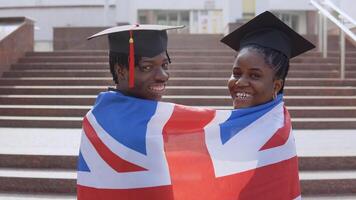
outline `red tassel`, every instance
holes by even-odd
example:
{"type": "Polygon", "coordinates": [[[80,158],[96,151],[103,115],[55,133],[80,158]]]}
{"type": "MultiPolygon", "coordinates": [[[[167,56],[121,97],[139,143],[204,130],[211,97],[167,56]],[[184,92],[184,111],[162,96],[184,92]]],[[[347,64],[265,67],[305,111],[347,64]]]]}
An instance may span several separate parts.
{"type": "Polygon", "coordinates": [[[134,69],[135,65],[134,52],[134,47],[133,32],[134,31],[130,30],[129,48],[129,88],[133,88],[134,86],[134,69]]]}

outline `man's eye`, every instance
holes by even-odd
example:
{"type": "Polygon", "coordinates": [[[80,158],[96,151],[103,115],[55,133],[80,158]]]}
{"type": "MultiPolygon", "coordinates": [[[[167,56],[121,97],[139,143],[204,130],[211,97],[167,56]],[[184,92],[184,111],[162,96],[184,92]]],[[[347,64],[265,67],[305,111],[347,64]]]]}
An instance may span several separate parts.
{"type": "Polygon", "coordinates": [[[144,65],[146,66],[141,66],[140,69],[144,71],[149,71],[154,67],[150,65],[144,65]]]}
{"type": "Polygon", "coordinates": [[[168,70],[168,63],[164,63],[163,65],[162,63],[162,68],[166,70],[168,70]]]}

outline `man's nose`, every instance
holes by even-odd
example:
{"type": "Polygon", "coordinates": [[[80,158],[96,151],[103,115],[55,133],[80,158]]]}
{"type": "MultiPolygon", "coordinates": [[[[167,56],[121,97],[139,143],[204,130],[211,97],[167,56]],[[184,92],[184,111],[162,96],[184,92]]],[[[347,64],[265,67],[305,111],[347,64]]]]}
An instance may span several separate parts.
{"type": "Polygon", "coordinates": [[[169,77],[169,74],[167,70],[163,69],[163,67],[159,67],[156,71],[155,75],[155,79],[159,81],[164,81],[164,82],[168,81],[169,77]]]}

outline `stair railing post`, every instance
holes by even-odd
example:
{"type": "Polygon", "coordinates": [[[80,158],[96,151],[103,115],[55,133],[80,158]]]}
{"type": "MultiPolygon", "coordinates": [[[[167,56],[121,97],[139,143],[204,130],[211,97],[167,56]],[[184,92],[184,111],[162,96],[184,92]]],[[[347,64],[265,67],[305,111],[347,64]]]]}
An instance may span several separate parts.
{"type": "Polygon", "coordinates": [[[322,17],[323,19],[323,58],[327,58],[327,53],[328,39],[328,35],[327,20],[326,16],[323,15],[322,17]]]}
{"type": "MultiPolygon", "coordinates": [[[[342,80],[345,79],[345,50],[346,52],[345,47],[345,35],[344,31],[340,28],[340,77],[342,80]]],[[[339,16],[339,17],[342,23],[343,22],[345,21],[343,19],[342,16],[339,16]]]]}
{"type": "Polygon", "coordinates": [[[340,77],[341,79],[345,79],[345,34],[340,28],[340,77]]]}
{"type": "Polygon", "coordinates": [[[323,17],[321,12],[319,10],[318,15],[318,51],[321,52],[322,52],[323,48],[323,26],[322,28],[323,24],[323,17]]]}

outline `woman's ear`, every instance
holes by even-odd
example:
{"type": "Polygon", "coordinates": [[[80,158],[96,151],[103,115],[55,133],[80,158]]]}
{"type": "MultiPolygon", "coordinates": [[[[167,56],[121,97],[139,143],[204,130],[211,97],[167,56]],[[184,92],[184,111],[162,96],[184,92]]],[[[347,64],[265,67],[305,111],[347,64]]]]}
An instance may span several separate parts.
{"type": "Polygon", "coordinates": [[[284,82],[282,79],[276,79],[274,80],[274,84],[273,91],[274,89],[274,94],[278,94],[281,89],[282,89],[284,82]]]}

